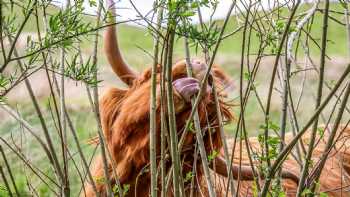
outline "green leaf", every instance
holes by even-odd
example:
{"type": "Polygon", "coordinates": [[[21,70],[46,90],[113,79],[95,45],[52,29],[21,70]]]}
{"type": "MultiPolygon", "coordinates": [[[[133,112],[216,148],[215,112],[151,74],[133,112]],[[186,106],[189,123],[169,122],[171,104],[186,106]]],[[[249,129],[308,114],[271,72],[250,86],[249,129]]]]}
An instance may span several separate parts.
{"type": "Polygon", "coordinates": [[[311,190],[309,188],[305,188],[307,189],[304,189],[301,195],[301,196],[310,195],[308,194],[313,194],[311,190]]]}
{"type": "Polygon", "coordinates": [[[218,155],[219,154],[218,151],[214,150],[207,156],[208,158],[208,162],[210,162],[214,160],[218,155]]]}
{"type": "Polygon", "coordinates": [[[186,174],[184,181],[185,183],[191,181],[192,177],[194,176],[192,171],[190,171],[187,173],[186,174]]]}
{"type": "Polygon", "coordinates": [[[321,138],[324,136],[325,129],[320,127],[316,129],[318,130],[317,131],[321,138]]]}

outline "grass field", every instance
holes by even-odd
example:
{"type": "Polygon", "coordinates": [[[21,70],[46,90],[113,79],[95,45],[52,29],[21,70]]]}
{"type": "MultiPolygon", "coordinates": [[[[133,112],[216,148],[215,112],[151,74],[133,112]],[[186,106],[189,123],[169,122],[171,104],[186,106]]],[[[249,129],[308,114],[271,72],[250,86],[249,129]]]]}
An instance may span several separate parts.
{"type": "MultiPolygon", "coordinates": [[[[67,107],[77,130],[86,155],[92,155],[94,148],[86,143],[89,138],[96,135],[96,122],[90,108],[85,88],[82,84],[67,80],[67,107]]],[[[140,71],[152,64],[152,60],[143,50],[152,53],[153,40],[145,29],[124,25],[119,25],[118,29],[120,45],[126,60],[136,69],[140,71]]],[[[345,27],[331,20],[329,26],[329,39],[327,51],[329,58],[326,65],[326,81],[336,80],[348,61],[347,36],[345,27]]],[[[45,172],[49,171],[46,159],[32,137],[21,128],[16,121],[9,117],[5,112],[0,110],[0,135],[19,145],[31,159],[36,164],[45,172]]],[[[233,88],[229,90],[229,99],[238,104],[239,63],[241,50],[242,31],[225,40],[219,49],[216,61],[227,73],[233,80],[233,88]]],[[[21,84],[8,95],[8,102],[16,108],[31,125],[42,135],[41,128],[24,85],[21,84]]],[[[47,82],[43,72],[39,72],[30,78],[36,94],[40,100],[42,108],[47,119],[51,119],[51,114],[48,106],[52,104],[52,100],[49,96],[47,82]]],[[[259,127],[263,122],[263,115],[259,107],[256,96],[249,100],[245,116],[249,135],[253,136],[259,133],[259,127]]],[[[124,86],[113,74],[107,63],[102,50],[102,43],[99,42],[98,64],[99,68],[99,77],[104,81],[99,84],[101,94],[107,86],[124,86]]],[[[264,104],[266,97],[273,57],[265,57],[261,69],[257,77],[257,89],[264,104]]],[[[26,187],[26,179],[32,179],[30,172],[25,171],[18,158],[6,147],[9,158],[13,164],[16,180],[22,189],[26,187]]],[[[305,122],[313,109],[313,103],[315,92],[306,92],[301,100],[301,107],[298,112],[298,117],[301,123],[305,122]]],[[[275,90],[271,109],[272,121],[279,123],[281,100],[279,94],[275,90]]],[[[318,12],[314,19],[312,35],[317,42],[321,39],[322,14],[318,12]]],[[[184,57],[183,41],[177,39],[176,43],[174,60],[178,60],[184,57]]],[[[93,49],[91,40],[84,40],[81,45],[84,57],[91,56],[93,49]]],[[[306,89],[315,90],[317,75],[311,71],[307,73],[308,77],[306,89]]],[[[76,153],[75,143],[70,141],[72,159],[77,160],[77,166],[81,166],[79,158],[76,153]]],[[[318,62],[320,52],[316,45],[311,44],[311,56],[318,62]]],[[[33,186],[37,188],[41,196],[49,196],[48,189],[34,182],[33,186]]],[[[238,25],[234,16],[225,32],[231,32],[236,29],[238,25]]],[[[31,20],[25,28],[26,35],[35,35],[31,20]]],[[[253,36],[251,41],[252,55],[259,44],[257,37],[253,36]]],[[[226,126],[227,135],[232,135],[234,127],[234,123],[226,126]]],[[[332,4],[330,9],[343,12],[340,4],[332,4]]],[[[81,185],[73,184],[72,193],[78,192],[81,185]]],[[[293,87],[293,94],[299,94],[300,84],[293,87]]],[[[53,122],[48,122],[50,130],[54,130],[57,125],[53,122]]],[[[292,83],[297,84],[301,77],[297,76],[292,78],[292,83]]],[[[344,17],[331,13],[338,20],[344,22],[344,17]]],[[[78,176],[72,175],[70,182],[78,182],[78,176]]],[[[200,50],[196,55],[193,49],[193,56],[203,57],[200,50]]],[[[52,132],[53,139],[59,140],[57,133],[52,132]]],[[[236,114],[240,113],[237,106],[232,109],[236,114]]],[[[311,5],[304,5],[301,10],[306,10],[311,5]]],[[[25,45],[25,37],[19,45],[20,47],[25,45]]],[[[70,159],[70,166],[74,169],[74,162],[70,159]]],[[[94,20],[88,16],[86,20],[94,20]]],[[[222,25],[222,20],[217,22],[222,25]]],[[[289,10],[285,9],[286,15],[289,10]]],[[[71,141],[72,136],[68,136],[71,141]]],[[[5,196],[1,192],[0,196],[5,196]]],[[[73,170],[72,173],[77,173],[73,170]]]]}

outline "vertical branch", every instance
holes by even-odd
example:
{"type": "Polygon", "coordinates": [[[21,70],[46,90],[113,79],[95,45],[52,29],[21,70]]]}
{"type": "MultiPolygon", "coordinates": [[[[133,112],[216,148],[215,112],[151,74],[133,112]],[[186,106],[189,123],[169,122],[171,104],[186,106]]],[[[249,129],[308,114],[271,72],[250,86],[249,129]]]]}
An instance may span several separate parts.
{"type": "MultiPolygon", "coordinates": [[[[224,155],[226,163],[227,172],[231,171],[230,170],[230,162],[228,148],[224,130],[223,126],[223,120],[219,102],[218,94],[215,85],[213,85],[212,88],[212,94],[214,95],[214,99],[217,117],[218,122],[219,126],[221,140],[223,144],[224,155]]],[[[230,177],[233,173],[229,173],[228,182],[229,184],[227,190],[227,194],[228,192],[229,187],[231,188],[231,192],[234,196],[235,192],[234,180],[230,177]]],[[[198,7],[198,14],[201,27],[202,31],[206,30],[204,22],[203,23],[200,7],[198,7]]],[[[205,55],[206,64],[207,63],[209,62],[210,58],[208,47],[206,43],[203,51],[205,55]]],[[[185,39],[186,59],[187,62],[189,62],[189,53],[188,40],[186,36],[185,39]]],[[[190,69],[192,67],[186,66],[190,69]]],[[[189,73],[189,69],[187,72],[189,73]]]]}
{"type": "MultiPolygon", "coordinates": [[[[326,0],[325,5],[325,10],[323,18],[323,26],[322,37],[321,52],[320,63],[319,78],[315,109],[317,109],[320,105],[322,98],[323,87],[324,79],[324,74],[325,60],[326,54],[327,40],[328,20],[329,4],[329,0],[326,0]]],[[[317,132],[318,122],[318,116],[316,116],[312,129],[310,140],[308,147],[307,153],[305,159],[301,173],[301,177],[300,182],[298,186],[297,192],[297,196],[300,196],[304,188],[304,183],[307,176],[309,172],[308,172],[312,154],[314,149],[315,140],[317,132]]]]}
{"type": "MultiPolygon", "coordinates": [[[[264,134],[265,144],[264,151],[266,155],[266,158],[269,169],[271,167],[271,163],[268,155],[269,149],[268,139],[269,135],[269,131],[270,111],[271,101],[273,88],[275,80],[276,73],[279,60],[281,55],[284,42],[287,37],[289,30],[291,24],[295,14],[301,2],[300,0],[297,0],[296,4],[295,4],[287,23],[282,36],[277,52],[275,60],[273,67],[271,79],[269,86],[265,114],[265,129],[264,134]]],[[[265,182],[265,187],[267,187],[266,183],[267,184],[269,182],[265,182]]],[[[271,178],[273,177],[269,177],[267,178],[271,178]]]]}
{"type": "MultiPolygon", "coordinates": [[[[151,111],[150,112],[150,151],[151,185],[151,195],[152,197],[156,197],[157,195],[157,175],[156,146],[157,142],[156,141],[157,123],[156,119],[157,115],[156,116],[157,104],[157,66],[159,65],[158,61],[159,57],[159,42],[160,44],[159,37],[159,33],[156,33],[154,40],[154,60],[152,68],[151,81],[151,95],[150,100],[151,98],[150,107],[151,111]]],[[[157,21],[157,32],[160,30],[163,12],[163,8],[161,7],[160,7],[158,12],[157,21]]]]}
{"type": "MultiPolygon", "coordinates": [[[[239,89],[240,109],[240,124],[237,125],[237,135],[240,127],[240,136],[242,136],[242,132],[244,123],[244,108],[243,93],[243,89],[244,63],[244,57],[246,45],[246,33],[248,26],[249,17],[251,6],[251,1],[249,1],[249,6],[244,20],[244,25],[242,33],[242,47],[241,51],[240,68],[240,76],[239,89]]],[[[241,171],[242,151],[242,141],[241,138],[239,142],[240,144],[239,163],[238,177],[237,190],[236,197],[239,195],[240,185],[241,175],[241,171]]],[[[247,145],[247,149],[249,148],[247,145]]],[[[230,173],[231,175],[231,171],[229,171],[230,173]]],[[[233,152],[232,155],[233,157],[233,152]]]]}
{"type": "Polygon", "coordinates": [[[175,34],[175,25],[172,20],[169,20],[168,28],[169,36],[167,44],[168,49],[166,69],[166,74],[165,78],[166,82],[167,106],[168,111],[169,127],[171,146],[171,153],[173,169],[173,178],[174,196],[180,196],[180,182],[179,177],[182,177],[181,173],[179,157],[179,153],[177,145],[178,144],[177,135],[176,121],[174,105],[173,97],[172,76],[172,64],[173,46],[175,34]]]}
{"type": "MultiPolygon", "coordinates": [[[[60,118],[61,132],[60,134],[62,139],[61,144],[62,148],[63,164],[64,179],[63,190],[63,195],[66,197],[70,196],[69,180],[69,176],[68,157],[68,145],[66,128],[65,99],[65,78],[64,74],[65,70],[65,48],[62,46],[61,48],[59,74],[60,72],[60,87],[59,91],[60,101],[60,118]]],[[[65,10],[70,9],[70,0],[66,0],[66,5],[65,10]]],[[[65,24],[65,21],[61,21],[61,22],[65,24]]]]}
{"type": "MultiPolygon", "coordinates": [[[[113,192],[110,180],[109,171],[109,166],[107,157],[106,150],[108,151],[108,149],[106,146],[104,136],[102,131],[102,127],[100,119],[100,113],[98,99],[98,87],[97,85],[93,87],[93,97],[94,103],[93,101],[94,114],[95,114],[98,126],[97,131],[98,129],[98,136],[100,144],[102,158],[104,171],[105,181],[105,183],[107,187],[107,192],[108,196],[113,196],[113,192]]],[[[99,32],[100,31],[96,30],[95,35],[93,51],[92,59],[92,63],[93,65],[97,65],[97,52],[98,44],[99,32]]],[[[97,15],[96,24],[96,28],[100,27],[101,12],[103,5],[103,1],[99,0],[97,15]]],[[[96,81],[98,81],[97,70],[93,73],[94,79],[96,81]]],[[[121,189],[119,189],[119,194],[121,194],[121,189]]],[[[112,157],[111,160],[113,159],[112,157]]]]}
{"type": "MultiPolygon", "coordinates": [[[[291,61],[286,61],[285,68],[284,70],[281,64],[281,77],[283,81],[282,86],[283,86],[282,99],[282,111],[280,121],[280,140],[279,151],[282,151],[285,143],[286,126],[287,122],[287,116],[288,100],[289,90],[290,92],[289,85],[290,71],[291,61]]],[[[279,176],[278,181],[280,184],[282,168],[280,168],[279,171],[279,176]]]]}
{"type": "Polygon", "coordinates": [[[64,196],[69,196],[69,187],[68,166],[67,145],[68,147],[67,138],[66,125],[65,104],[65,93],[64,89],[65,89],[64,85],[65,79],[64,75],[65,59],[65,50],[62,46],[61,50],[61,54],[60,71],[59,71],[61,79],[60,82],[59,97],[60,95],[60,118],[61,132],[60,134],[62,139],[61,143],[62,147],[63,163],[64,179],[64,183],[63,190],[64,196]]]}
{"type": "MultiPolygon", "coordinates": [[[[209,196],[212,197],[216,196],[213,185],[211,179],[207,157],[206,151],[205,150],[202,132],[201,130],[199,116],[198,111],[196,108],[193,120],[194,122],[195,129],[197,142],[198,142],[198,146],[201,157],[204,173],[206,180],[209,192],[209,196]]],[[[193,74],[192,71],[192,67],[190,59],[190,55],[187,37],[185,37],[185,41],[186,61],[187,75],[191,78],[193,74]]],[[[191,98],[191,101],[192,107],[194,106],[195,98],[191,98]]],[[[202,85],[201,89],[202,88],[206,89],[206,87],[202,85]]],[[[202,91],[204,90],[199,90],[202,91]]]]}
{"type": "MultiPolygon", "coordinates": [[[[265,126],[264,137],[265,141],[264,146],[264,151],[266,155],[266,161],[269,169],[267,170],[271,171],[271,164],[268,153],[269,153],[269,146],[268,142],[269,134],[270,109],[271,103],[272,94],[275,78],[278,64],[281,54],[285,39],[286,39],[289,31],[289,29],[295,14],[301,2],[300,0],[297,0],[296,4],[295,4],[287,23],[283,33],[281,41],[280,41],[275,60],[273,67],[271,79],[268,91],[267,101],[265,113],[265,126]]],[[[267,195],[268,190],[272,177],[267,177],[267,182],[266,180],[260,195],[261,197],[267,195]]],[[[270,172],[268,173],[271,174],[270,172]]]]}
{"type": "MultiPolygon", "coordinates": [[[[226,27],[231,15],[232,11],[236,4],[236,0],[234,0],[231,5],[227,14],[225,18],[224,23],[221,30],[214,48],[212,56],[209,62],[208,67],[202,80],[200,86],[200,91],[198,95],[195,100],[193,107],[192,105],[192,110],[189,116],[188,120],[192,120],[194,116],[196,110],[200,102],[199,102],[204,94],[204,90],[203,86],[207,84],[208,78],[210,74],[212,66],[216,56],[216,54],[221,43],[226,27]]],[[[181,150],[182,147],[186,136],[191,124],[191,121],[187,121],[182,135],[179,142],[179,149],[181,150]]]]}
{"type": "Polygon", "coordinates": [[[168,64],[167,63],[168,47],[167,41],[169,36],[168,33],[163,41],[163,46],[161,59],[162,65],[160,87],[161,89],[160,94],[161,98],[160,102],[161,114],[161,177],[161,183],[162,187],[161,196],[164,197],[166,196],[168,187],[170,185],[171,173],[173,170],[173,166],[170,168],[168,177],[166,177],[167,173],[166,164],[166,154],[167,152],[166,147],[172,146],[169,137],[168,126],[166,105],[167,101],[166,94],[166,69],[163,67],[168,64]],[[166,146],[166,142],[168,142],[168,146],[166,146]]]}

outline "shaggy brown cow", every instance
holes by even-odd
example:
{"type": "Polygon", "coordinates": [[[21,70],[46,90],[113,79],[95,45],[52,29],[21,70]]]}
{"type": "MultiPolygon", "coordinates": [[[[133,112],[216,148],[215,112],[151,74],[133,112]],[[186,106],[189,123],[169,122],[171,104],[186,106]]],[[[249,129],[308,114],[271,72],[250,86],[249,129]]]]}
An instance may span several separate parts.
{"type": "MultiPolygon", "coordinates": [[[[350,196],[350,131],[350,127],[340,126],[337,131],[336,142],[335,140],[334,146],[330,152],[320,178],[319,183],[319,191],[328,194],[328,196],[341,197],[350,196]]],[[[314,150],[311,163],[315,166],[324,152],[331,128],[329,125],[329,128],[325,129],[325,133],[323,137],[317,136],[317,140],[318,142],[314,150]]],[[[282,166],[286,169],[295,174],[300,174],[300,166],[293,156],[289,156],[282,166]]],[[[287,179],[286,178],[283,182],[284,189],[288,197],[295,197],[297,186],[295,182],[287,179]]],[[[252,181],[241,181],[240,196],[253,196],[252,191],[252,181]]],[[[253,137],[248,139],[254,152],[261,152],[261,147],[257,138],[253,137]]],[[[247,156],[246,147],[236,147],[236,152],[243,151],[242,165],[249,165],[249,161],[247,156]]],[[[311,131],[307,131],[302,138],[305,145],[309,143],[311,135],[311,131]]],[[[293,137],[292,133],[286,134],[286,143],[290,142],[293,137]]],[[[231,149],[234,142],[231,138],[228,142],[231,149]]],[[[233,163],[238,163],[240,158],[236,157],[233,163]]]]}
{"type": "MultiPolygon", "coordinates": [[[[149,165],[149,118],[151,85],[150,81],[151,73],[150,68],[139,75],[129,67],[123,59],[119,50],[114,26],[110,26],[106,30],[104,37],[105,52],[112,69],[130,88],[126,89],[111,88],[100,98],[100,108],[102,127],[107,145],[115,165],[109,165],[110,171],[108,179],[115,185],[112,170],[115,170],[121,184],[131,186],[126,196],[148,196],[150,188],[150,173],[142,170],[149,165]]],[[[191,111],[189,98],[199,92],[199,80],[201,80],[206,69],[206,65],[198,60],[193,60],[192,64],[194,72],[194,78],[187,77],[186,70],[186,65],[184,61],[180,61],[173,66],[172,73],[174,92],[174,102],[175,106],[178,136],[181,136],[183,128],[191,111]]],[[[201,126],[203,132],[205,145],[207,153],[221,149],[221,140],[214,101],[210,86],[215,86],[220,90],[229,81],[225,74],[215,65],[212,73],[213,81],[207,85],[207,91],[198,108],[201,126]]],[[[196,141],[194,133],[188,133],[181,156],[183,175],[193,170],[195,146],[196,141]]],[[[284,169],[288,169],[292,171],[283,170],[281,175],[284,179],[283,184],[287,192],[292,195],[295,190],[298,179],[294,174],[298,174],[301,169],[291,157],[284,165],[284,169]]],[[[219,196],[225,192],[227,178],[226,165],[221,156],[215,158],[212,174],[215,179],[215,188],[219,196]]],[[[330,159],[327,163],[326,170],[331,170],[336,174],[322,174],[322,177],[326,176],[331,178],[325,180],[321,179],[321,189],[341,187],[343,173],[339,170],[349,166],[341,166],[334,169],[330,159]]],[[[251,196],[252,181],[254,177],[248,164],[241,167],[241,187],[240,192],[241,196],[251,196]]],[[[200,158],[198,158],[196,171],[195,196],[207,196],[206,184],[202,172],[200,158]]],[[[233,120],[229,109],[229,105],[223,101],[223,94],[219,93],[219,103],[225,121],[233,120]]],[[[92,172],[95,179],[104,178],[102,159],[97,157],[92,172]]],[[[157,104],[157,155],[160,156],[160,105],[160,99],[158,93],[157,104]]],[[[103,183],[96,181],[98,191],[102,196],[106,196],[106,188],[103,183]]],[[[237,160],[235,160],[232,170],[234,179],[238,178],[239,169],[237,160]]],[[[86,183],[86,196],[95,196],[92,186],[86,183]]],[[[332,161],[340,163],[338,156],[343,156],[346,151],[339,151],[332,161]]],[[[253,148],[259,148],[257,140],[252,137],[251,141],[253,148]]],[[[158,66],[157,88],[160,89],[159,85],[161,66],[158,66]]],[[[322,141],[318,146],[315,156],[321,151],[322,141]]],[[[247,164],[248,159],[245,152],[243,159],[243,164],[247,164]]],[[[169,158],[165,165],[169,171],[171,163],[169,158]]],[[[190,190],[190,182],[184,184],[186,190],[190,190]]],[[[168,196],[172,196],[172,188],[168,188],[168,196]]],[[[241,147],[244,153],[245,147],[241,147]]],[[[111,1],[109,3],[113,8],[111,1]]]]}

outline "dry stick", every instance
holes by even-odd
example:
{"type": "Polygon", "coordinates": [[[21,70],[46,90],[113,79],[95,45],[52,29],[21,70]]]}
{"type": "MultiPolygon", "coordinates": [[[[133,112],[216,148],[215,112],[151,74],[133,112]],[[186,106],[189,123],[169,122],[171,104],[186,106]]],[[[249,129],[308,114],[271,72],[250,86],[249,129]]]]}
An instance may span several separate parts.
{"type": "MultiPolygon", "coordinates": [[[[151,95],[150,100],[151,98],[150,107],[151,111],[150,112],[150,151],[151,185],[151,195],[152,197],[156,197],[157,195],[157,168],[156,153],[157,155],[156,148],[156,143],[157,134],[156,136],[157,128],[157,123],[156,119],[157,115],[156,113],[157,107],[157,71],[159,51],[159,43],[160,43],[159,39],[159,34],[156,34],[156,36],[154,40],[154,60],[152,68],[151,81],[151,95]]],[[[157,23],[157,30],[159,31],[161,27],[161,24],[163,12],[163,8],[161,7],[158,12],[157,23]]]]}
{"type": "Polygon", "coordinates": [[[16,185],[14,177],[11,169],[5,154],[1,145],[0,146],[0,151],[6,166],[8,173],[10,177],[10,179],[12,183],[14,189],[17,196],[20,196],[18,189],[16,185]]]}
{"type": "MultiPolygon", "coordinates": [[[[317,0],[314,4],[312,8],[308,11],[304,18],[298,23],[296,27],[296,31],[293,31],[290,35],[287,44],[287,52],[286,50],[287,56],[287,64],[289,64],[289,68],[290,70],[290,65],[293,60],[292,53],[293,48],[293,44],[295,40],[298,33],[302,28],[309,20],[312,16],[313,17],[317,9],[318,3],[319,5],[319,0],[317,0]]],[[[289,92],[289,99],[291,103],[290,111],[292,112],[292,119],[294,123],[297,130],[298,131],[299,131],[299,127],[295,112],[293,103],[292,98],[291,92],[289,92]]],[[[300,141],[299,143],[303,149],[303,146],[302,141],[300,141]]],[[[287,86],[290,87],[289,82],[288,80],[287,86]]],[[[299,150],[299,146],[297,146],[297,150],[299,150]]]]}
{"type": "MultiPolygon", "coordinates": [[[[211,197],[215,197],[216,195],[213,186],[210,174],[208,160],[207,161],[207,156],[204,145],[203,137],[201,129],[198,111],[196,108],[193,119],[196,135],[197,143],[198,141],[198,146],[201,157],[204,173],[206,180],[209,192],[209,196],[211,197]]],[[[190,58],[190,54],[189,49],[187,37],[185,37],[185,43],[186,61],[187,75],[190,77],[194,76],[193,75],[192,67],[190,58]]],[[[194,106],[195,98],[191,97],[191,103],[192,107],[194,106]]],[[[202,88],[206,89],[206,87],[202,85],[201,89],[202,88]]]]}
{"type": "MultiPolygon", "coordinates": [[[[45,68],[45,72],[48,80],[51,94],[54,102],[55,110],[55,112],[58,120],[60,118],[59,113],[58,106],[54,90],[53,85],[54,84],[56,88],[57,94],[59,94],[59,88],[55,72],[52,72],[52,78],[53,82],[51,82],[49,71],[47,63],[47,58],[45,55],[44,51],[41,51],[45,68]]],[[[49,32],[50,30],[47,24],[47,16],[46,7],[44,6],[42,6],[43,18],[43,25],[45,29],[45,32],[49,32]]],[[[39,20],[38,9],[36,9],[36,17],[37,31],[39,43],[42,48],[42,40],[40,32],[40,25],[39,20]]],[[[49,48],[48,51],[49,60],[48,60],[52,65],[53,63],[52,56],[50,52],[51,52],[49,48]]],[[[62,128],[61,121],[58,121],[59,127],[58,129],[60,133],[61,131],[62,133],[62,128]]],[[[54,70],[54,69],[55,68],[51,69],[54,70]]]]}
{"type": "MultiPolygon", "coordinates": [[[[287,109],[289,105],[288,102],[288,97],[290,89],[289,82],[290,77],[290,73],[291,61],[289,61],[287,60],[285,69],[282,68],[282,63],[281,66],[280,77],[281,79],[279,80],[283,80],[281,86],[282,84],[283,89],[282,96],[282,107],[281,112],[282,110],[280,121],[280,134],[279,138],[280,138],[279,150],[280,152],[283,148],[285,143],[285,138],[287,119],[287,109]]],[[[278,180],[277,178],[278,183],[277,186],[280,187],[281,185],[280,186],[282,168],[280,168],[278,174],[278,180]]]]}
{"type": "MultiPolygon", "coordinates": [[[[295,111],[293,99],[291,93],[291,88],[289,82],[288,85],[288,89],[289,89],[288,93],[288,97],[290,104],[288,107],[288,112],[291,128],[292,126],[292,133],[294,137],[298,131],[299,133],[299,125],[298,121],[296,117],[296,113],[295,111]]],[[[301,168],[302,166],[302,151],[304,150],[302,141],[299,141],[296,147],[297,160],[296,160],[300,166],[301,168]]]]}
{"type": "MultiPolygon", "coordinates": [[[[304,18],[298,23],[296,27],[296,31],[293,31],[290,35],[287,42],[286,51],[286,64],[289,68],[290,70],[290,65],[293,60],[292,53],[293,48],[293,44],[297,36],[297,35],[299,35],[297,43],[298,48],[299,44],[300,33],[298,34],[298,33],[300,30],[305,24],[314,14],[318,5],[319,1],[318,1],[316,2],[315,2],[313,7],[309,10],[304,18]]],[[[289,112],[291,115],[291,122],[293,129],[294,134],[295,132],[294,125],[297,131],[299,131],[298,121],[297,121],[294,108],[292,97],[290,89],[289,78],[288,79],[287,84],[286,84],[289,91],[288,92],[288,96],[291,104],[289,105],[290,104],[287,105],[289,112]]],[[[300,161],[301,159],[299,147],[299,146],[297,146],[297,151],[300,161]]],[[[296,50],[295,54],[297,54],[297,48],[296,50]]],[[[296,62],[296,58],[295,56],[295,60],[296,62]]],[[[302,96],[302,91],[301,94],[302,96]]],[[[301,95],[299,98],[300,99],[301,95]]],[[[300,143],[302,146],[301,142],[300,143]]]]}
{"type": "MultiPolygon", "coordinates": [[[[249,5],[245,18],[244,26],[242,34],[243,34],[242,41],[241,58],[240,65],[240,77],[239,90],[240,104],[241,118],[240,125],[237,125],[237,127],[240,127],[240,136],[242,136],[243,125],[245,121],[244,118],[244,109],[243,104],[244,106],[243,95],[243,78],[244,72],[243,74],[244,64],[244,57],[246,45],[246,32],[248,27],[248,23],[251,6],[251,1],[249,1],[249,5]]],[[[236,197],[239,195],[240,183],[241,177],[241,173],[242,149],[242,140],[240,140],[240,144],[239,163],[238,177],[237,190],[236,197]]]]}
{"type": "MultiPolygon", "coordinates": [[[[166,80],[165,82],[166,74],[166,69],[162,65],[161,81],[160,85],[161,89],[160,93],[161,95],[161,127],[162,125],[161,132],[161,154],[162,176],[162,189],[161,193],[162,197],[165,197],[168,189],[170,185],[171,173],[173,170],[173,165],[169,170],[168,180],[167,178],[166,180],[166,155],[167,151],[165,150],[166,146],[166,139],[168,143],[168,148],[170,144],[171,147],[171,145],[170,138],[169,140],[168,124],[166,116],[167,116],[166,104],[167,100],[166,95],[166,80]]],[[[162,52],[162,61],[163,65],[167,65],[167,59],[168,49],[167,40],[169,35],[167,34],[164,41],[162,52]]]]}
{"type": "Polygon", "coordinates": [[[346,103],[349,97],[350,89],[350,85],[348,82],[345,95],[340,107],[339,106],[339,111],[329,137],[325,148],[319,160],[317,165],[314,167],[313,172],[311,172],[306,183],[306,188],[309,184],[310,185],[311,195],[307,195],[310,196],[315,193],[315,191],[317,188],[317,183],[319,183],[319,180],[322,173],[322,171],[325,165],[329,155],[332,149],[336,144],[337,140],[341,137],[341,133],[347,128],[350,122],[350,120],[346,123],[345,127],[340,131],[338,132],[338,127],[339,127],[345,109],[346,103]],[[335,138],[337,134],[338,133],[340,133],[336,140],[335,138]]]}
{"type": "MultiPolygon", "coordinates": [[[[319,79],[317,95],[316,100],[316,104],[315,108],[317,109],[319,106],[321,102],[323,89],[324,77],[325,58],[326,54],[327,38],[328,20],[329,0],[326,0],[325,7],[325,11],[323,19],[323,30],[322,34],[321,55],[320,66],[319,75],[319,79]]],[[[315,121],[313,125],[312,132],[310,140],[308,147],[308,150],[304,161],[305,161],[301,172],[301,176],[297,191],[297,196],[301,196],[303,191],[305,187],[304,183],[308,174],[310,162],[311,162],[311,158],[314,148],[315,139],[317,134],[318,121],[318,117],[317,115],[315,121]]]]}
{"type": "MultiPolygon", "coordinates": [[[[113,196],[113,192],[109,176],[109,171],[108,162],[106,154],[106,149],[108,149],[105,144],[105,141],[100,120],[100,113],[98,99],[98,87],[94,85],[93,89],[93,93],[94,103],[93,101],[94,106],[93,106],[98,126],[98,134],[99,140],[101,147],[101,151],[105,178],[107,187],[107,195],[109,196],[113,196]]],[[[95,65],[97,64],[97,51],[98,45],[99,31],[97,30],[95,34],[94,47],[93,49],[92,64],[95,65]]],[[[97,29],[100,25],[101,11],[102,10],[103,4],[102,0],[99,0],[98,11],[97,13],[96,26],[97,29]]],[[[97,81],[97,70],[92,74],[94,74],[94,78],[96,82],[97,81]]],[[[122,193],[121,188],[119,188],[119,195],[122,193]]],[[[113,157],[109,159],[113,160],[113,157]]]]}
{"type": "MultiPolygon", "coordinates": [[[[69,174],[68,159],[67,153],[68,151],[67,134],[65,108],[65,85],[64,87],[65,79],[64,71],[65,67],[65,49],[62,45],[61,50],[60,63],[59,72],[61,76],[60,82],[59,95],[60,101],[59,99],[60,107],[60,118],[61,130],[60,134],[61,138],[61,145],[62,149],[63,165],[64,179],[62,191],[64,196],[66,197],[70,196],[69,177],[68,172],[69,174]]],[[[66,0],[66,5],[65,9],[69,9],[70,5],[70,0],[66,0]]],[[[61,22],[65,24],[65,21],[61,21],[61,22]]],[[[63,31],[65,31],[65,28],[63,28],[63,31]]]]}
{"type": "MultiPolygon", "coordinates": [[[[166,152],[165,147],[166,149],[166,134],[168,134],[167,129],[165,113],[163,108],[164,104],[163,99],[161,106],[162,106],[161,111],[161,162],[160,160],[161,168],[161,197],[166,197],[167,186],[166,183],[166,160],[165,156],[166,152]]],[[[162,92],[161,96],[163,94],[162,92]]]]}
{"type": "Polygon", "coordinates": [[[179,176],[182,177],[180,168],[179,153],[177,145],[178,144],[177,135],[176,121],[174,105],[173,97],[172,76],[172,63],[173,47],[175,32],[175,24],[172,24],[173,20],[168,20],[170,21],[168,25],[169,37],[167,44],[168,49],[166,69],[166,84],[167,102],[168,116],[171,144],[171,153],[173,169],[173,180],[174,194],[176,197],[180,196],[180,183],[179,176]]]}
{"type": "Polygon", "coordinates": [[[342,83],[346,78],[350,71],[350,65],[349,63],[346,69],[337,82],[334,87],[317,109],[305,125],[295,137],[291,140],[289,144],[287,144],[277,157],[270,170],[263,188],[262,192],[260,196],[266,196],[273,176],[274,176],[277,170],[283,162],[287,157],[295,145],[307,130],[314,121],[319,114],[320,114],[339,88],[342,83]]]}
{"type": "MultiPolygon", "coordinates": [[[[250,87],[251,85],[257,99],[260,104],[263,111],[264,111],[264,109],[260,98],[252,81],[253,79],[249,77],[249,78],[246,91],[244,95],[245,96],[243,100],[240,99],[240,105],[242,105],[240,116],[241,116],[241,120],[242,124],[241,127],[243,134],[247,154],[253,175],[255,177],[254,179],[257,189],[258,192],[260,192],[260,184],[258,178],[257,180],[258,175],[256,171],[255,170],[251,154],[250,146],[244,117],[245,107],[248,101],[248,97],[247,93],[249,93],[250,87]]],[[[242,41],[242,57],[241,61],[240,91],[240,97],[243,97],[243,73],[244,52],[245,45],[247,45],[246,56],[247,60],[247,68],[249,73],[251,73],[249,66],[250,42],[251,44],[251,34],[253,29],[253,25],[248,25],[249,23],[249,14],[252,14],[252,23],[253,23],[257,14],[257,10],[255,9],[254,13],[255,14],[251,13],[251,9],[253,6],[251,1],[250,1],[244,26],[249,26],[248,40],[247,43],[248,44],[244,44],[245,37],[242,41]]],[[[252,71],[254,71],[256,66],[256,63],[255,63],[252,71]]],[[[240,150],[240,159],[242,152],[242,148],[240,150]]],[[[240,160],[240,169],[241,167],[241,158],[240,160]]],[[[237,187],[237,196],[239,192],[237,187]]],[[[241,148],[242,144],[240,140],[240,142],[241,148]]],[[[248,28],[248,27],[244,27],[245,29],[248,28]]],[[[233,152],[232,155],[234,154],[233,152]]]]}
{"type": "MultiPolygon", "coordinates": [[[[217,116],[219,127],[221,140],[223,144],[224,153],[225,161],[226,161],[227,173],[230,169],[230,166],[229,168],[230,163],[228,150],[227,143],[225,136],[225,133],[223,127],[223,122],[222,115],[219,102],[218,94],[215,85],[213,85],[212,90],[213,96],[214,94],[214,99],[217,116]]],[[[200,7],[198,7],[198,14],[202,31],[205,31],[206,29],[204,24],[202,18],[200,7]]],[[[231,189],[232,194],[235,194],[235,188],[233,179],[228,178],[229,185],[227,186],[232,188],[231,189]]],[[[210,58],[210,57],[207,45],[205,45],[204,51],[205,55],[206,63],[209,63],[207,62],[210,58]]],[[[186,36],[185,38],[185,44],[186,54],[189,53],[188,40],[186,36]]],[[[231,173],[228,174],[231,175],[231,173]]],[[[186,57],[187,59],[187,54],[186,57]]],[[[188,57],[189,59],[189,54],[188,57]]]]}

